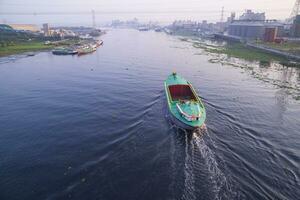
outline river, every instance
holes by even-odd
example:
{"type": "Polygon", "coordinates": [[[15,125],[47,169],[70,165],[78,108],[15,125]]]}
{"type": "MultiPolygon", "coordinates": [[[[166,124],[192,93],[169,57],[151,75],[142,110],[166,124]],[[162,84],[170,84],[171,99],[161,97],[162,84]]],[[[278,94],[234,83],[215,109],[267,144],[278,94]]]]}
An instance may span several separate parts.
{"type": "Polygon", "coordinates": [[[234,62],[247,67],[238,67],[227,62],[209,62],[215,57],[194,47],[191,42],[181,40],[177,37],[151,31],[141,32],[135,30],[115,29],[102,36],[105,45],[92,54],[81,56],[56,56],[48,52],[41,52],[32,57],[19,56],[0,58],[0,199],[6,200],[65,199],[99,199],[104,200],[127,199],[133,200],[176,199],[204,200],[215,199],[299,199],[300,157],[300,102],[297,98],[300,84],[300,69],[281,67],[277,63],[267,67],[234,58],[234,62]],[[163,83],[167,76],[174,71],[181,75],[191,82],[203,99],[207,112],[206,130],[188,134],[171,123],[168,119],[163,83]]]}

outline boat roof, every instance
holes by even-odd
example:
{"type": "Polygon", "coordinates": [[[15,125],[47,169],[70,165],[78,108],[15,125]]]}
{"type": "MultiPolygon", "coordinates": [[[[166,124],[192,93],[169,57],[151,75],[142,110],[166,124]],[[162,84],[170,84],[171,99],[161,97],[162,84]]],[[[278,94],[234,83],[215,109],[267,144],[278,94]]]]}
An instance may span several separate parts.
{"type": "Polygon", "coordinates": [[[166,83],[168,86],[173,85],[188,85],[189,83],[183,78],[177,74],[176,73],[172,73],[174,74],[169,75],[166,81],[166,83]]]}

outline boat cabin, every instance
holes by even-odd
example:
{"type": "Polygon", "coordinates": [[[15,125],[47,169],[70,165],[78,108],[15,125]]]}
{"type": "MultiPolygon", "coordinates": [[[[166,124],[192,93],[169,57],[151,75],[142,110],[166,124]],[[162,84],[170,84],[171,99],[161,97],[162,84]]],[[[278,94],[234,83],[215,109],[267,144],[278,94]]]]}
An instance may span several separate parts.
{"type": "Polygon", "coordinates": [[[188,85],[171,85],[169,87],[169,91],[173,102],[174,101],[178,101],[182,100],[183,101],[188,101],[192,100],[196,101],[197,100],[190,86],[188,85]]]}

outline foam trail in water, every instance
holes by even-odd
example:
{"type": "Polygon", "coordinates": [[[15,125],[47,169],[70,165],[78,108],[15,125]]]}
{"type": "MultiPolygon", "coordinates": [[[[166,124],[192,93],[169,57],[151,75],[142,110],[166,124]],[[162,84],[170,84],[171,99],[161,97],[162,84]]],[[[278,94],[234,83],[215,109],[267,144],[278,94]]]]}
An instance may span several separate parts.
{"type": "MultiPolygon", "coordinates": [[[[175,159],[176,151],[175,145],[176,146],[174,137],[171,137],[171,146],[170,150],[171,160],[171,166],[172,172],[171,170],[172,176],[172,181],[169,187],[170,191],[171,189],[172,195],[172,199],[175,199],[175,190],[176,174],[176,163],[175,159]]],[[[170,126],[170,130],[174,129],[172,128],[174,127],[170,126]]]]}
{"type": "Polygon", "coordinates": [[[213,186],[212,191],[215,196],[214,199],[221,199],[222,194],[221,189],[222,191],[223,187],[227,187],[228,185],[226,177],[220,169],[217,162],[214,154],[207,144],[206,143],[203,136],[203,131],[207,133],[204,134],[208,135],[208,131],[204,129],[197,132],[193,133],[193,143],[195,144],[195,148],[196,148],[200,151],[201,155],[203,158],[208,170],[209,174],[209,179],[210,179],[213,186]]]}
{"type": "Polygon", "coordinates": [[[195,188],[194,184],[194,180],[193,163],[193,153],[190,155],[189,149],[190,143],[188,138],[188,134],[185,134],[185,157],[184,176],[185,176],[184,189],[182,199],[187,200],[196,200],[195,188]]]}

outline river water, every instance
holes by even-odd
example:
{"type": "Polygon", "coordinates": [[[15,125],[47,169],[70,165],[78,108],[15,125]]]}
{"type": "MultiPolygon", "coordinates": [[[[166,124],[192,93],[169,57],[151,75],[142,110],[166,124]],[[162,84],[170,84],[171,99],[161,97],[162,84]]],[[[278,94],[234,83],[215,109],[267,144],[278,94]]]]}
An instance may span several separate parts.
{"type": "Polygon", "coordinates": [[[55,56],[48,52],[42,52],[33,57],[9,57],[0,59],[0,199],[6,200],[15,199],[48,199],[99,199],[104,200],[127,199],[133,200],[174,199],[299,199],[300,157],[300,103],[297,98],[300,81],[300,70],[293,68],[285,68],[275,63],[267,67],[237,59],[233,60],[242,68],[227,62],[210,62],[215,57],[194,47],[191,42],[181,40],[177,37],[155,32],[143,32],[125,30],[112,30],[102,37],[105,44],[94,53],[84,56],[55,56]],[[202,97],[207,110],[206,130],[188,134],[168,121],[163,83],[166,77],[174,70],[191,82],[202,97]]]}

